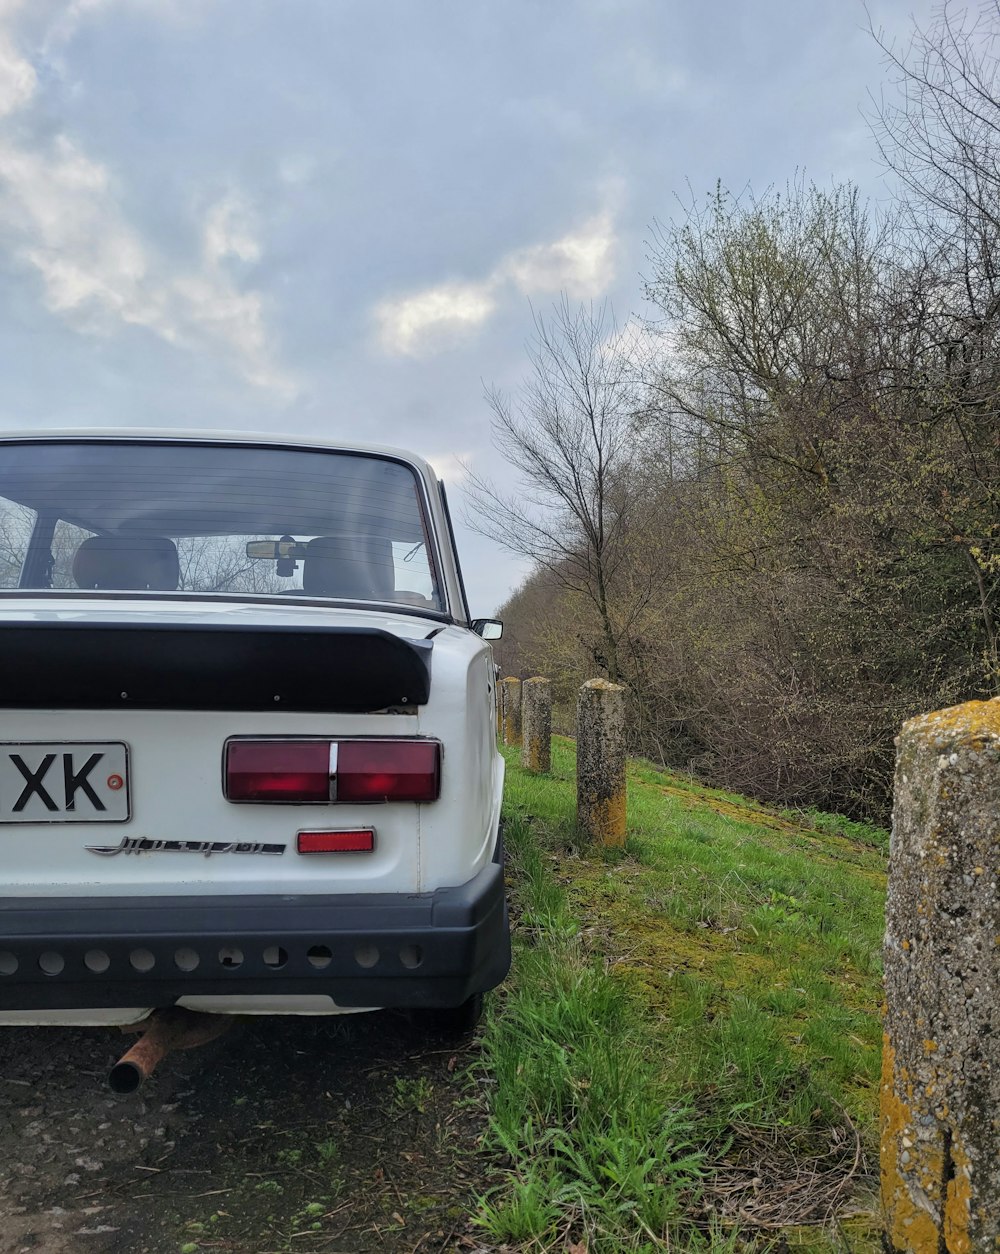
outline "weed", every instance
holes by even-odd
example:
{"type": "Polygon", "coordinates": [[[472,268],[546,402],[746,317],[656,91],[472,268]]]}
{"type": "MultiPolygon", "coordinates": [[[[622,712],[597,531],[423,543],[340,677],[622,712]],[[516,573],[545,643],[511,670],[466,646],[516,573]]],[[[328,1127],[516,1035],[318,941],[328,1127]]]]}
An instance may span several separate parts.
{"type": "Polygon", "coordinates": [[[548,1162],[536,1163],[526,1162],[506,1183],[491,1194],[480,1199],[478,1212],[474,1222],[496,1241],[529,1241],[544,1242],[552,1238],[562,1211],[561,1200],[554,1185],[552,1167],[548,1162]]]}
{"type": "Polygon", "coordinates": [[[393,1103],[396,1108],[402,1112],[412,1112],[420,1114],[425,1114],[433,1095],[433,1087],[428,1079],[422,1075],[414,1078],[406,1077],[396,1077],[394,1081],[394,1092],[393,1103]]]}
{"type": "Polygon", "coordinates": [[[322,1224],[319,1219],[325,1212],[327,1208],[320,1202],[313,1201],[308,1203],[299,1211],[292,1216],[292,1227],[300,1230],[306,1226],[313,1231],[322,1230],[322,1224]]]}

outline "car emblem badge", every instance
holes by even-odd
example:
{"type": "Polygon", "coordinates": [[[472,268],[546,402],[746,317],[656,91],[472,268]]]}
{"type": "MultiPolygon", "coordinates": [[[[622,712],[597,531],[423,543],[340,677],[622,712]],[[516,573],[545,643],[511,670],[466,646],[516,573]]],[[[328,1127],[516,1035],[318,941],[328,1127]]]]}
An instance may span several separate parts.
{"type": "Polygon", "coordinates": [[[176,840],[166,840],[137,837],[124,837],[119,844],[111,846],[89,845],[84,847],[89,851],[102,856],[110,856],[158,852],[200,853],[207,857],[225,853],[279,856],[285,852],[286,845],[273,843],[176,840]]]}

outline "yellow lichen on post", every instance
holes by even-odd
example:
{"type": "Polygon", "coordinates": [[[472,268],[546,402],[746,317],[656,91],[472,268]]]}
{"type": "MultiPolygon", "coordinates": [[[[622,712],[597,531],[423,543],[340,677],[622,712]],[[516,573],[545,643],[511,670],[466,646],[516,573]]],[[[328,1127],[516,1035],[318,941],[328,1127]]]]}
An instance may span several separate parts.
{"type": "Polygon", "coordinates": [[[1000,933],[1000,701],[970,703],[910,720],[904,727],[898,743],[885,949],[886,1025],[881,1096],[881,1181],[888,1247],[902,1254],[966,1254],[1000,1247],[1000,1036],[993,1027],[994,1009],[1000,1000],[1000,955],[994,940],[1000,933]]]}
{"type": "Polygon", "coordinates": [[[520,745],[522,740],[522,690],[521,681],[514,677],[507,677],[502,680],[503,697],[502,701],[503,713],[503,731],[502,738],[503,744],[510,746],[520,745]]]}
{"type": "Polygon", "coordinates": [[[939,1206],[943,1159],[939,1138],[934,1138],[935,1144],[918,1140],[917,1129],[905,1095],[898,1091],[909,1087],[905,1071],[897,1075],[894,1052],[888,1035],[884,1035],[881,1092],[880,1156],[882,1193],[888,1236],[892,1249],[917,1254],[938,1254],[940,1225],[931,1210],[931,1206],[939,1206]],[[914,1178],[921,1183],[916,1193],[911,1186],[914,1178]]]}
{"type": "Polygon", "coordinates": [[[522,767],[532,773],[548,773],[551,763],[551,685],[547,679],[536,677],[524,682],[522,686],[522,767]]]}
{"type": "Polygon", "coordinates": [[[578,804],[579,823],[590,839],[608,846],[620,846],[624,844],[626,835],[626,801],[624,788],[609,798],[597,796],[580,797],[578,804]]]}
{"type": "MultiPolygon", "coordinates": [[[[973,1248],[969,1232],[972,1210],[972,1187],[971,1166],[959,1141],[951,1145],[952,1162],[954,1174],[948,1185],[944,1208],[944,1230],[945,1248],[953,1254],[972,1254],[973,1248]]],[[[994,1245],[1000,1244],[994,1237],[994,1245]]]]}
{"type": "Polygon", "coordinates": [[[601,844],[619,846],[624,844],[626,833],[625,727],[625,688],[603,680],[590,680],[580,688],[577,712],[577,822],[585,837],[601,844]]]}

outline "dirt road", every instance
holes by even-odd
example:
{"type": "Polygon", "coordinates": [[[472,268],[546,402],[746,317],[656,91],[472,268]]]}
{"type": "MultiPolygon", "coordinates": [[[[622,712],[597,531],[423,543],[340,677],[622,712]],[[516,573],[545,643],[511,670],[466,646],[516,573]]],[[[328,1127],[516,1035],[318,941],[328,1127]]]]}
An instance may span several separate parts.
{"type": "Polygon", "coordinates": [[[139,1094],[116,1098],[105,1085],[107,1069],[133,1038],[106,1030],[2,1029],[0,1038],[0,1254],[41,1251],[47,1254],[195,1254],[202,1249],[247,1254],[294,1251],[354,1252],[474,1250],[480,1245],[468,1223],[474,1193],[486,1187],[477,1146],[484,1119],[475,1043],[456,1046],[435,1040],[401,1017],[385,1013],[329,1019],[248,1019],[208,1046],[170,1056],[139,1094]]]}

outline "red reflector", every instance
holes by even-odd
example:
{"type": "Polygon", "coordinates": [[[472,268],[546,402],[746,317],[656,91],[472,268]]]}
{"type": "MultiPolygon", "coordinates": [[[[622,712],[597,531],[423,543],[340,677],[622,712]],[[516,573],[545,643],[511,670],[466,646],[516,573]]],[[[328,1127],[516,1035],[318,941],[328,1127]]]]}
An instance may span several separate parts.
{"type": "Polygon", "coordinates": [[[370,829],[347,831],[299,831],[297,838],[298,853],[355,852],[368,852],[374,849],[374,831],[370,829]]]}
{"type": "Polygon", "coordinates": [[[395,801],[427,802],[438,798],[440,785],[440,745],[434,741],[402,740],[358,740],[339,742],[336,781],[336,800],[341,803],[357,803],[395,801]]]}
{"type": "Polygon", "coordinates": [[[287,804],[330,802],[330,745],[328,741],[234,741],[229,742],[227,748],[225,778],[227,799],[231,801],[283,802],[287,804]]]}

